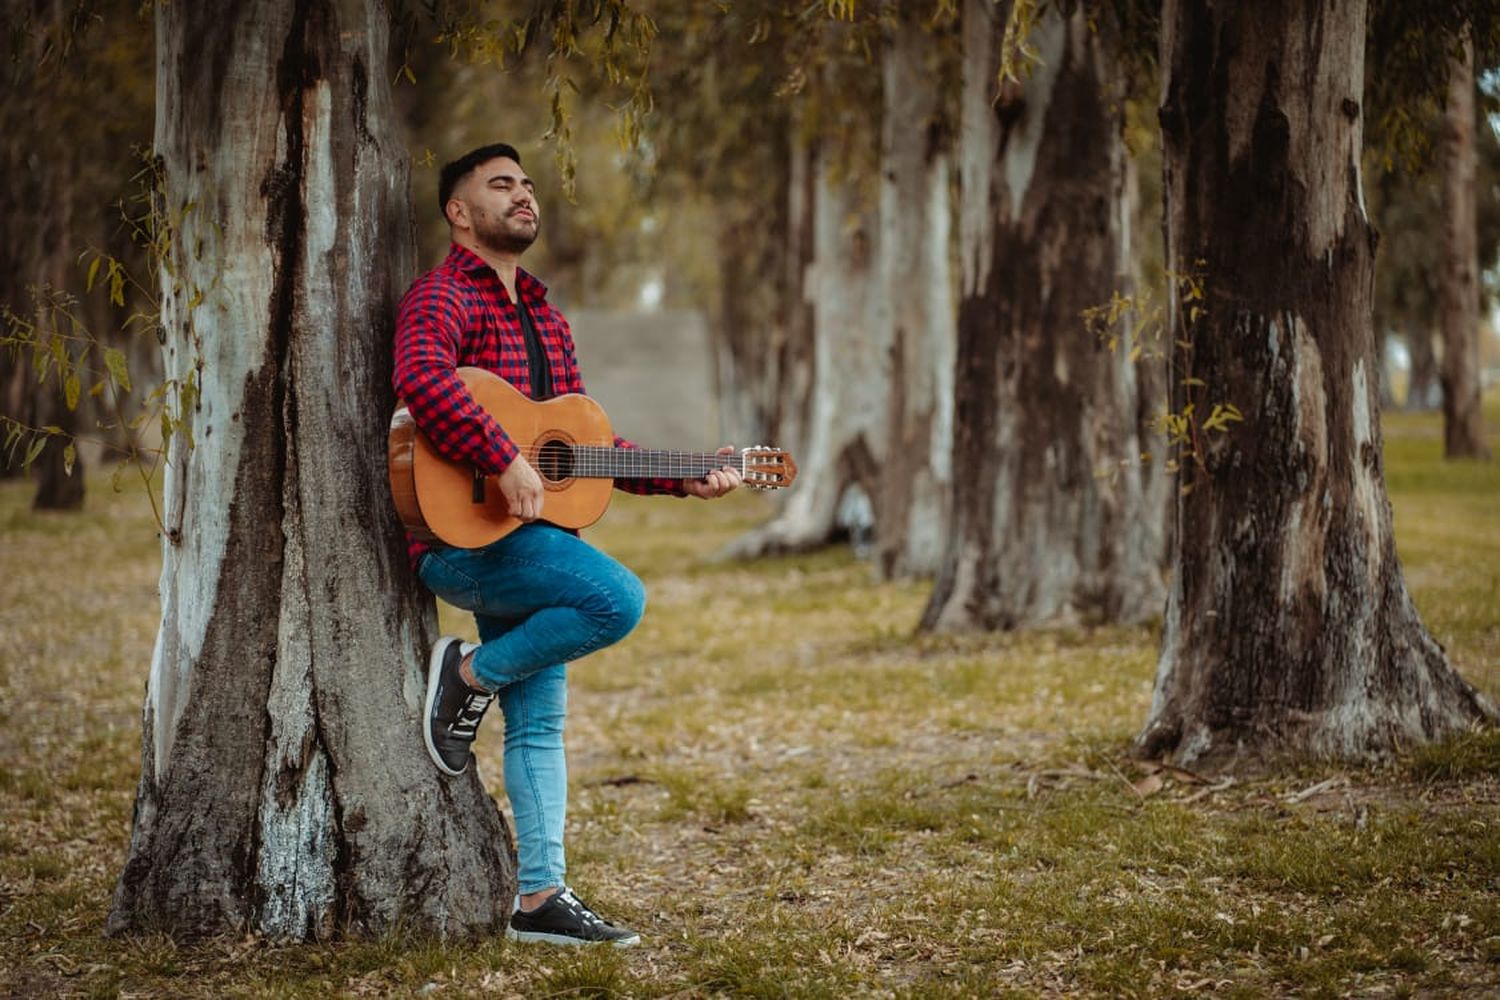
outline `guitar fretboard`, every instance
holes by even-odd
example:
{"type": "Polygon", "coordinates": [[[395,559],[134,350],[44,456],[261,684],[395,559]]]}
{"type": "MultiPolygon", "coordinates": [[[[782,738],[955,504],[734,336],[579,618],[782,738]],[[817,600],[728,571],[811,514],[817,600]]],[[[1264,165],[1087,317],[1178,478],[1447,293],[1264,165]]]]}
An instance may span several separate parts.
{"type": "Polygon", "coordinates": [[[543,477],[554,481],[567,478],[700,479],[710,471],[728,466],[744,473],[744,458],[742,454],[723,454],[628,448],[588,445],[567,445],[560,442],[551,442],[540,447],[525,449],[525,455],[543,477]]]}

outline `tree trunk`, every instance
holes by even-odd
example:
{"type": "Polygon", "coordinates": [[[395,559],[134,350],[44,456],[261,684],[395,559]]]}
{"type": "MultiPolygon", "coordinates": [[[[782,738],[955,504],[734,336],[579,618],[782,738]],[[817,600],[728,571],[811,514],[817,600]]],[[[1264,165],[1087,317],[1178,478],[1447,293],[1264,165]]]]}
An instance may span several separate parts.
{"type": "Polygon", "coordinates": [[[1442,404],[1442,389],[1438,371],[1438,362],[1433,346],[1433,332],[1428,323],[1415,319],[1406,329],[1406,342],[1411,361],[1411,365],[1406,396],[1403,404],[1405,409],[1427,411],[1438,409],[1442,404]]]}
{"type": "Polygon", "coordinates": [[[1451,61],[1442,139],[1443,264],[1440,281],[1440,310],[1443,344],[1442,375],[1445,454],[1447,458],[1489,458],[1489,451],[1485,442],[1479,373],[1479,266],[1477,244],[1474,67],[1473,45],[1467,31],[1462,40],[1462,53],[1451,61]]]}
{"type": "Polygon", "coordinates": [[[838,171],[824,147],[814,149],[810,163],[813,258],[804,282],[812,313],[811,353],[780,369],[783,384],[808,386],[806,428],[800,436],[799,481],[775,519],[730,543],[721,555],[732,558],[808,550],[830,543],[843,527],[867,533],[872,523],[869,511],[876,491],[889,403],[889,343],[883,340],[871,314],[873,258],[870,212],[860,204],[857,190],[838,171]]]}
{"type": "Polygon", "coordinates": [[[953,388],[956,339],[950,268],[950,131],[942,100],[939,41],[909,6],[904,17],[891,4],[894,21],[882,52],[883,100],[877,240],[877,290],[882,337],[890,340],[892,385],[884,461],[876,497],[875,554],[880,573],[886,577],[932,576],[941,560],[951,475],[953,388]]]}
{"type": "Polygon", "coordinates": [[[164,488],[162,615],[144,709],[143,764],[130,847],[107,926],[111,932],[162,930],[183,937],[248,931],[295,939],[410,927],[444,934],[494,930],[506,921],[515,887],[505,821],[473,772],[450,781],[433,768],[419,737],[424,651],[434,623],[432,602],[413,581],[385,484],[384,423],[393,401],[389,384],[394,303],[412,274],[413,246],[405,147],[393,134],[387,55],[388,11],[380,0],[257,0],[232,6],[171,3],[156,8],[159,56],[156,146],[165,175],[165,209],[178,222],[170,258],[162,270],[165,373],[177,385],[176,418],[192,433],[172,436],[164,488]]]}
{"type": "Polygon", "coordinates": [[[1384,481],[1371,317],[1374,239],[1360,188],[1361,114],[1365,4],[1278,2],[1211,6],[1185,0],[1167,0],[1163,15],[1163,136],[1168,270],[1185,278],[1173,287],[1170,323],[1177,349],[1171,397],[1174,413],[1194,407],[1190,445],[1184,446],[1176,513],[1175,567],[1151,712],[1138,744],[1141,753],[1203,768],[1259,763],[1286,753],[1361,759],[1456,731],[1495,712],[1452,668],[1417,616],[1397,560],[1384,481]],[[1205,426],[1215,404],[1233,403],[1245,418],[1216,433],[1205,426]]]}
{"type": "Polygon", "coordinates": [[[762,206],[723,220],[719,243],[719,302],[712,329],[722,439],[740,444],[774,444],[800,454],[804,451],[812,338],[812,308],[804,293],[805,274],[813,253],[812,238],[810,149],[797,126],[789,125],[783,155],[777,158],[783,174],[778,188],[785,198],[768,209],[762,206]]]}
{"type": "Polygon", "coordinates": [[[1085,324],[1083,312],[1129,290],[1121,99],[1112,93],[1114,31],[1105,12],[1047,10],[1033,37],[1041,59],[1023,86],[992,103],[997,30],[991,5],[973,1],[965,7],[965,99],[962,178],[963,276],[959,316],[954,504],[945,557],[921,626],[935,630],[993,629],[1069,621],[1141,621],[1159,612],[1164,594],[1159,555],[1143,543],[1161,535],[1145,525],[1159,515],[1145,506],[1137,416],[1139,388],[1128,346],[1112,347],[1085,324]]]}
{"type": "MultiPolygon", "coordinates": [[[[37,259],[27,262],[38,283],[51,296],[66,296],[77,283],[72,272],[76,248],[69,244],[75,238],[76,166],[73,150],[63,147],[55,150],[40,167],[38,179],[42,198],[36,204],[49,206],[51,214],[45,225],[38,220],[37,259]]],[[[34,510],[71,511],[81,510],[85,497],[84,465],[80,455],[68,466],[64,447],[76,437],[81,424],[78,406],[68,407],[61,372],[56,372],[46,384],[33,386],[34,427],[55,426],[63,433],[52,438],[31,469],[37,485],[32,504],[34,510]]],[[[34,303],[39,336],[45,338],[71,338],[75,333],[59,302],[46,298],[34,303]]],[[[105,332],[96,329],[87,331],[98,338],[105,332]]],[[[57,22],[61,21],[60,12],[53,12],[57,22]]]]}

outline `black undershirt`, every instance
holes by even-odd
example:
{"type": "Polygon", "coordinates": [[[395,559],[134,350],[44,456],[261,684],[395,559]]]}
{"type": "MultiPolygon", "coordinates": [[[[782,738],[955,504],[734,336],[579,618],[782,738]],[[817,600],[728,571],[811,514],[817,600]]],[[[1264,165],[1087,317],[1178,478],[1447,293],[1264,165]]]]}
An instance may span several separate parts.
{"type": "Polygon", "coordinates": [[[541,342],[527,307],[518,297],[516,307],[526,346],[532,398],[539,400],[551,398],[553,390],[550,362],[541,342]]]}

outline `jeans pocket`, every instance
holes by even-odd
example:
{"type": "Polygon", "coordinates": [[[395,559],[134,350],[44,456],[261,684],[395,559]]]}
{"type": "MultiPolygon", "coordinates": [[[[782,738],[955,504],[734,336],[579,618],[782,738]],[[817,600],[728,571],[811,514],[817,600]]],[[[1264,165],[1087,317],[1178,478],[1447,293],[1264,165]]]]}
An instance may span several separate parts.
{"type": "Polygon", "coordinates": [[[479,582],[437,551],[430,551],[423,556],[418,567],[418,575],[424,585],[440,599],[456,608],[473,611],[480,603],[479,582]]]}

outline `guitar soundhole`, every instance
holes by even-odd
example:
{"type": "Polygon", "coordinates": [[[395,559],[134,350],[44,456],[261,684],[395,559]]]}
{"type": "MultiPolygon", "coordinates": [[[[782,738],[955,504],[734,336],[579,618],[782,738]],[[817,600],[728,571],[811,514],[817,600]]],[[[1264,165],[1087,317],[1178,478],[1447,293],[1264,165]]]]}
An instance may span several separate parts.
{"type": "Polygon", "coordinates": [[[536,467],[543,479],[553,482],[557,482],[570,478],[573,474],[573,454],[569,445],[563,441],[553,440],[541,445],[537,456],[536,467]]]}

